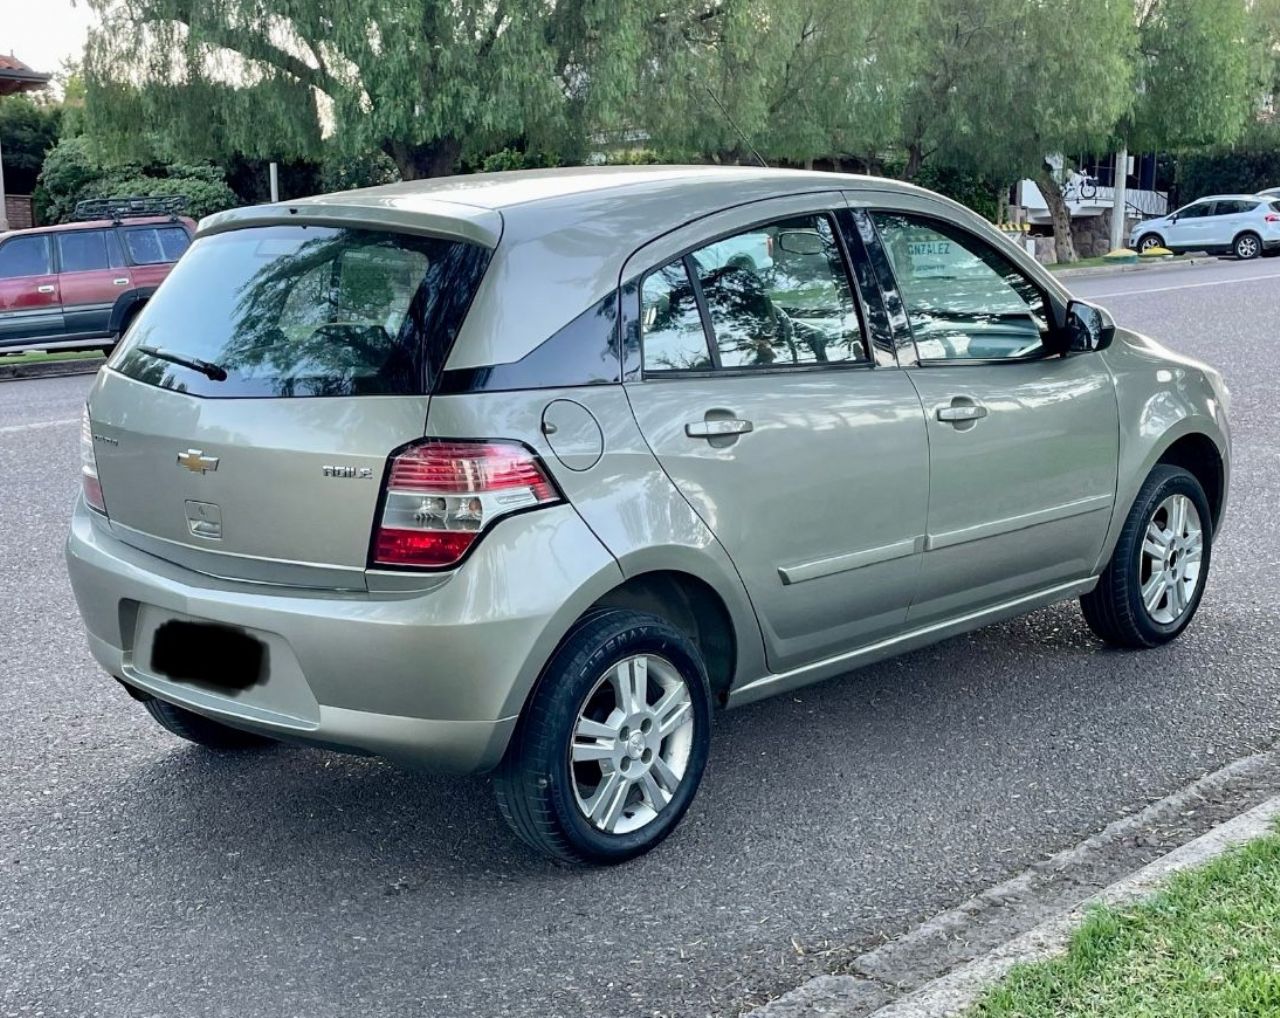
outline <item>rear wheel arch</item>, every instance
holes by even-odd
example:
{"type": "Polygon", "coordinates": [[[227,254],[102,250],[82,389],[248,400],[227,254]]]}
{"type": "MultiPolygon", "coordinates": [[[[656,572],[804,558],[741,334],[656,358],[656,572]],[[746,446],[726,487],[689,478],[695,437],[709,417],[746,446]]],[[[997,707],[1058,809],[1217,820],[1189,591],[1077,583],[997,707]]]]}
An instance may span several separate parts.
{"type": "Polygon", "coordinates": [[[110,333],[114,336],[121,336],[128,325],[155,292],[155,286],[131,290],[121,294],[117,297],[111,313],[109,328],[110,333]]]}
{"type": "Polygon", "coordinates": [[[689,636],[697,648],[706,667],[713,697],[723,706],[733,684],[737,666],[737,636],[730,611],[723,598],[709,583],[691,574],[674,570],[657,570],[632,576],[597,599],[583,616],[607,609],[630,609],[655,615],[664,619],[689,636]]]}

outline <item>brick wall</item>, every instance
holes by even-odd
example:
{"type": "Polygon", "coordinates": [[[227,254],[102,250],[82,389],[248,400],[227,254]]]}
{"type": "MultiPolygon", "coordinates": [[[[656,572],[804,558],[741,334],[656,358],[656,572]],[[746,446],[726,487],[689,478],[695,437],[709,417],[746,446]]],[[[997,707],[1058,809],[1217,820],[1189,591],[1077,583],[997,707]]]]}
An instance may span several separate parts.
{"type": "Polygon", "coordinates": [[[23,229],[32,227],[34,223],[34,215],[32,197],[24,195],[5,195],[5,215],[10,229],[23,229]]]}

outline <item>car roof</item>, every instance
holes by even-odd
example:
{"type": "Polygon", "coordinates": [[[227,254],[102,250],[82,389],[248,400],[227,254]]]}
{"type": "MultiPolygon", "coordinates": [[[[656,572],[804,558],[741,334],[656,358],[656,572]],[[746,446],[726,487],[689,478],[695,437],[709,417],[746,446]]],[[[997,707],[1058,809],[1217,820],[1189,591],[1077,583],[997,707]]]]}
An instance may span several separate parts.
{"type": "MultiPolygon", "coordinates": [[[[25,235],[66,232],[90,229],[98,229],[116,226],[139,226],[169,224],[175,221],[169,216],[127,218],[118,223],[108,219],[57,224],[14,230],[0,235],[5,238],[15,235],[25,235]]],[[[177,221],[189,226],[194,226],[193,220],[183,217],[177,221]]]]}
{"type": "Polygon", "coordinates": [[[1261,196],[1257,193],[1229,193],[1204,196],[1188,204],[1197,204],[1208,201],[1219,200],[1230,200],[1257,201],[1261,196]]]}
{"type": "Polygon", "coordinates": [[[981,218],[946,198],[897,180],[849,174],[750,167],[656,165],[569,168],[488,173],[413,181],[222,212],[200,222],[198,238],[251,226],[288,224],[395,230],[469,241],[495,250],[449,357],[450,368],[471,368],[517,360],[617,287],[631,254],[657,238],[716,213],[768,199],[809,194],[872,191],[917,195],[947,208],[958,220],[980,226],[981,218]]]}

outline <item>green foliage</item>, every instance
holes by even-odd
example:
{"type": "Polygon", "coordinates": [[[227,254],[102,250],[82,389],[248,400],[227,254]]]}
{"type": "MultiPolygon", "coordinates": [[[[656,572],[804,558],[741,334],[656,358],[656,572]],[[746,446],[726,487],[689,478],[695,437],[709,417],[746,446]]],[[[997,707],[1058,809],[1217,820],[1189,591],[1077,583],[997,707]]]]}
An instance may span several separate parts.
{"type": "Polygon", "coordinates": [[[34,190],[45,155],[57,142],[60,130],[61,112],[58,106],[49,103],[37,102],[24,94],[0,98],[0,144],[3,154],[3,167],[6,190],[14,194],[29,194],[34,190]]]}
{"type": "Polygon", "coordinates": [[[993,222],[997,219],[998,198],[1006,186],[983,176],[934,163],[926,163],[913,181],[921,186],[938,192],[964,205],[993,222]]]}
{"type": "Polygon", "coordinates": [[[1256,107],[1262,84],[1258,75],[1256,21],[1251,17],[1249,0],[1139,0],[1137,29],[1139,74],[1132,113],[1121,129],[1131,150],[1153,150],[1230,143],[1240,136],[1256,107]]]}
{"type": "Polygon", "coordinates": [[[44,162],[37,194],[37,211],[42,222],[64,222],[72,220],[76,203],[87,198],[135,196],[186,196],[189,200],[189,215],[199,217],[240,204],[218,168],[199,164],[173,164],[166,166],[127,164],[113,166],[105,164],[90,138],[82,137],[63,138],[50,152],[44,162]]]}
{"type": "Polygon", "coordinates": [[[1047,962],[1015,968],[1005,980],[986,993],[970,1013],[971,1018],[1143,1018],[1155,1016],[1256,1016],[1280,1014],[1280,836],[1270,835],[1219,858],[1201,868],[1176,875],[1152,900],[1132,906],[1094,909],[1072,939],[1068,952],[1047,962]]]}
{"type": "Polygon", "coordinates": [[[1221,147],[1185,153],[1178,159],[1177,178],[1178,197],[1180,204],[1211,194],[1234,193],[1252,193],[1265,188],[1280,187],[1280,127],[1271,125],[1264,130],[1253,130],[1236,146],[1229,148],[1221,147]]]}
{"type": "Polygon", "coordinates": [[[320,189],[326,193],[395,183],[401,179],[399,171],[389,156],[380,151],[366,154],[353,155],[331,154],[322,162],[320,178],[320,189]]]}

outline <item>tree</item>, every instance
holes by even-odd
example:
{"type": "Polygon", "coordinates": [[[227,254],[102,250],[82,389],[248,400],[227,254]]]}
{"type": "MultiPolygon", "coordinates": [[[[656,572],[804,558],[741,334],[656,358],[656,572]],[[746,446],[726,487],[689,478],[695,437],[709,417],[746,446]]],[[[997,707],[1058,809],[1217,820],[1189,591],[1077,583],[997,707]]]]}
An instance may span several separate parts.
{"type": "Polygon", "coordinates": [[[7,189],[14,194],[30,194],[34,189],[45,155],[58,140],[61,116],[61,108],[54,104],[36,101],[24,94],[0,98],[0,140],[3,144],[3,173],[7,189]]]}
{"type": "Polygon", "coordinates": [[[88,43],[86,68],[91,108],[103,110],[103,129],[120,137],[130,125],[118,112],[132,108],[142,123],[159,126],[180,150],[210,156],[236,150],[257,157],[317,156],[321,134],[331,126],[333,143],[345,154],[385,151],[405,179],[447,173],[467,154],[485,154],[518,137],[552,146],[582,145],[590,129],[629,102],[647,0],[375,0],[300,3],[286,0],[87,0],[101,18],[88,43]]]}
{"type": "Polygon", "coordinates": [[[798,164],[849,153],[864,161],[894,139],[890,123],[902,89],[904,12],[909,17],[912,3],[895,0],[723,0],[719,3],[672,5],[645,24],[646,55],[640,75],[639,93],[623,126],[637,130],[659,151],[726,162],[754,161],[755,157],[798,164]]]}
{"type": "Polygon", "coordinates": [[[900,146],[907,156],[902,176],[913,180],[929,160],[1009,183],[1025,175],[1035,178],[1050,208],[1059,261],[1075,261],[1068,210],[1048,159],[1052,153],[1108,147],[1114,125],[1132,102],[1133,11],[1130,0],[926,0],[914,34],[912,85],[901,108],[900,146]]]}

